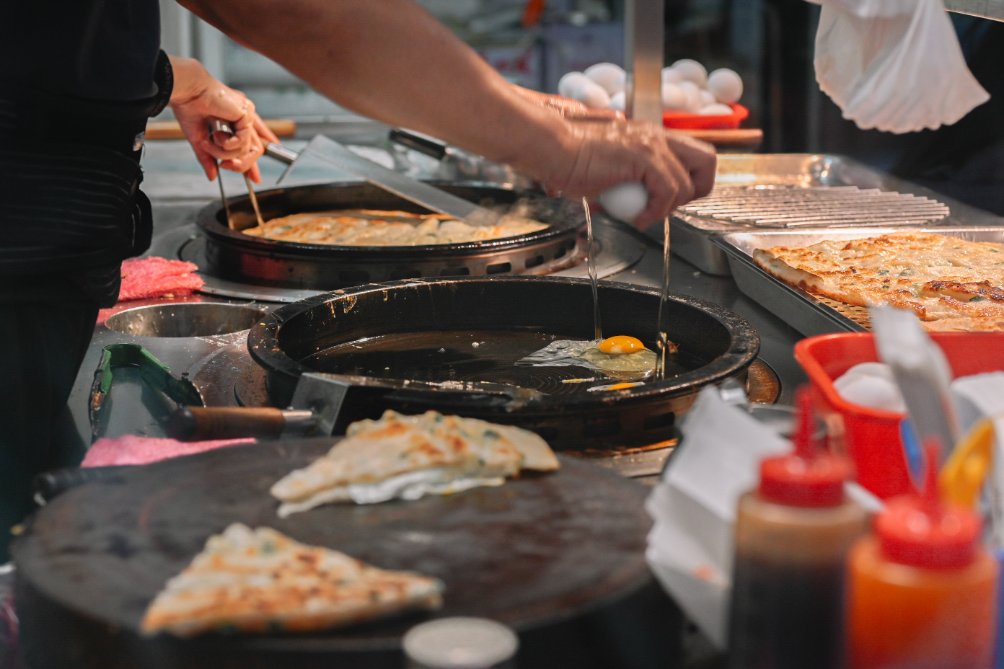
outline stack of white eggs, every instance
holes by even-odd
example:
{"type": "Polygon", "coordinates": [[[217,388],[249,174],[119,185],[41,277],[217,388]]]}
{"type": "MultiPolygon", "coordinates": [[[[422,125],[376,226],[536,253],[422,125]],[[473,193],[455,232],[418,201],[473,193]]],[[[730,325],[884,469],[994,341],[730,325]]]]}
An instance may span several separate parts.
{"type": "MultiPolygon", "coordinates": [[[[715,69],[710,74],[700,62],[690,59],[680,59],[662,70],[662,105],[664,111],[708,115],[728,115],[733,112],[729,105],[739,101],[743,91],[742,78],[734,71],[727,68],[715,69]]],[[[590,108],[625,110],[625,88],[626,74],[623,68],[615,64],[606,62],[593,65],[581,72],[570,72],[561,77],[558,84],[558,94],[580,101],[590,108]]]]}

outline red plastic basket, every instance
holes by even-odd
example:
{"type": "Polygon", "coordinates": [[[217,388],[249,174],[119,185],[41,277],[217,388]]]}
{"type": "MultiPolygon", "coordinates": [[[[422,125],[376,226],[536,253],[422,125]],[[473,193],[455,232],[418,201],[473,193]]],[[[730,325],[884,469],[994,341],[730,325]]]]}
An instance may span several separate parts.
{"type": "MultiPolygon", "coordinates": [[[[882,499],[911,491],[911,484],[900,432],[903,414],[871,409],[845,401],[833,387],[833,381],[857,363],[879,361],[872,333],[842,333],[811,337],[798,342],[794,349],[794,357],[807,373],[819,407],[843,417],[847,447],[855,467],[858,482],[882,499]]],[[[1004,370],[1004,333],[932,333],[931,338],[943,349],[955,377],[1004,370]]]]}
{"type": "Polygon", "coordinates": [[[731,129],[738,128],[741,122],[749,116],[749,110],[741,104],[731,104],[732,113],[728,115],[704,115],[681,112],[663,112],[663,125],[668,128],[683,129],[731,129]]]}

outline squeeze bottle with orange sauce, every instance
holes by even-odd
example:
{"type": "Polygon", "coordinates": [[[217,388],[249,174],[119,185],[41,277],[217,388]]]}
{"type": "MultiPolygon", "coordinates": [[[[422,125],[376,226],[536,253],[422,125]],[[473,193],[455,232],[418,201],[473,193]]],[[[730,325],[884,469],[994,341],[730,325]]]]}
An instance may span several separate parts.
{"type": "Polygon", "coordinates": [[[845,497],[844,484],[851,471],[847,461],[818,448],[813,439],[814,424],[809,393],[803,389],[798,396],[799,420],[794,439],[795,452],[762,460],[759,487],[740,497],[735,528],[735,548],[729,626],[729,669],[843,669],[844,578],[847,550],[867,528],[866,511],[845,497]]]}
{"type": "Polygon", "coordinates": [[[939,498],[937,482],[937,445],[934,439],[925,449],[928,464],[923,494],[901,496],[888,501],[885,509],[875,518],[874,533],[862,539],[853,546],[848,563],[848,656],[850,669],[990,669],[993,659],[998,563],[980,544],[981,520],[970,508],[946,503],[939,498]]]}

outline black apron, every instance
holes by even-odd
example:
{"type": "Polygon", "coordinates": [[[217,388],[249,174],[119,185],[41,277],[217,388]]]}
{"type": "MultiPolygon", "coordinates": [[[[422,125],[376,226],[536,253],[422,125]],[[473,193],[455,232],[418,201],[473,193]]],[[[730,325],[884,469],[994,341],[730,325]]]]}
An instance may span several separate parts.
{"type": "Polygon", "coordinates": [[[159,14],[156,0],[35,0],[22,3],[5,3],[0,12],[0,156],[0,304],[80,299],[111,307],[118,295],[120,261],[148,249],[152,228],[150,204],[139,188],[143,176],[138,162],[146,120],[160,112],[168,102],[173,81],[167,56],[159,50],[159,14]]]}

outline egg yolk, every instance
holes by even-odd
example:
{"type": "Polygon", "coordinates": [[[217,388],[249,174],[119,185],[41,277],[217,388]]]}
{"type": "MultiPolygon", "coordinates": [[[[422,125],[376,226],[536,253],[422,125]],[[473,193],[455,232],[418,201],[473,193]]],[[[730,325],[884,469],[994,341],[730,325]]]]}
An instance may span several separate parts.
{"type": "Polygon", "coordinates": [[[632,353],[646,349],[644,345],[638,338],[630,336],[619,335],[604,339],[598,344],[597,348],[602,352],[611,355],[618,355],[632,353]]]}

